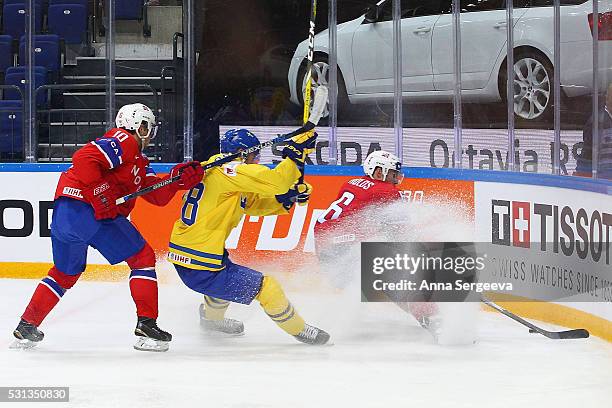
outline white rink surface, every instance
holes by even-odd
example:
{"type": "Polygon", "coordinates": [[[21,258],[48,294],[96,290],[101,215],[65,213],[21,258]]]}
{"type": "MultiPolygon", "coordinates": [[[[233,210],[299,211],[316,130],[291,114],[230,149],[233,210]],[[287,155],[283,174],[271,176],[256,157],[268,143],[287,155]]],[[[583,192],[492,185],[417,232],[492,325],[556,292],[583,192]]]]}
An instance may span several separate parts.
{"type": "MultiPolygon", "coordinates": [[[[428,333],[418,327],[415,321],[392,304],[360,304],[340,295],[310,289],[301,292],[289,291],[290,298],[307,320],[328,330],[336,345],[315,348],[297,343],[274,325],[256,303],[249,307],[231,306],[230,315],[244,320],[247,334],[238,338],[209,338],[199,331],[197,309],[200,296],[177,283],[160,285],[160,326],[175,335],[168,353],[148,353],[133,350],[134,309],[126,282],[114,283],[78,282],[41,326],[47,337],[37,349],[26,351],[8,350],[13,331],[37,281],[0,279],[0,386],[70,386],[70,403],[53,403],[53,407],[322,407],[468,407],[505,408],[528,407],[609,408],[612,404],[612,345],[599,339],[555,341],[534,335],[502,315],[480,312],[480,340],[476,345],[448,347],[434,345],[428,333]]],[[[10,404],[0,403],[1,407],[42,406],[28,403],[10,404]]]]}

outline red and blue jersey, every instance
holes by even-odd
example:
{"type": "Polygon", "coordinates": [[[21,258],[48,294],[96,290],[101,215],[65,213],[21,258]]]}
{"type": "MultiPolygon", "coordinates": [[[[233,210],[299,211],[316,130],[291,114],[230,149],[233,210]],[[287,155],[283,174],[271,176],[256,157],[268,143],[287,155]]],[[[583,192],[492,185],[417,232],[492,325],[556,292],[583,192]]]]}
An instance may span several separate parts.
{"type": "MultiPolygon", "coordinates": [[[[73,155],[71,167],[61,175],[54,198],[65,197],[87,202],[87,199],[82,196],[82,189],[106,181],[113,187],[119,197],[132,193],[160,181],[149,164],[149,160],[140,150],[137,140],[123,129],[114,128],[106,132],[103,137],[89,143],[80,149],[73,155]]],[[[164,205],[171,199],[175,192],[174,188],[162,188],[143,196],[148,201],[155,205],[164,205]]],[[[131,200],[119,206],[119,214],[126,216],[130,213],[134,206],[136,200],[131,200]]]]}

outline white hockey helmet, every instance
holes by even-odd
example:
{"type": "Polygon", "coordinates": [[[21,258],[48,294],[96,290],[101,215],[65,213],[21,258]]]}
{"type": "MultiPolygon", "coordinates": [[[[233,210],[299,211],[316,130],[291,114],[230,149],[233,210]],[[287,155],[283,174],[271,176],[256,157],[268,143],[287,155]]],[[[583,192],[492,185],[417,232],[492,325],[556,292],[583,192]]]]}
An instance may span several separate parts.
{"type": "Polygon", "coordinates": [[[149,132],[144,136],[137,133],[139,137],[144,139],[148,138],[152,139],[156,136],[157,128],[156,119],[154,113],[146,105],[139,103],[135,103],[122,106],[118,112],[116,118],[116,125],[118,128],[122,128],[133,131],[137,131],[144,122],[149,132]]]}
{"type": "MultiPolygon", "coordinates": [[[[397,171],[400,177],[401,173],[402,164],[399,158],[395,155],[389,152],[382,150],[377,150],[369,154],[364,161],[363,166],[365,174],[372,178],[377,167],[380,167],[382,171],[383,180],[387,181],[387,176],[390,170],[397,171]]],[[[401,182],[402,177],[397,182],[401,182]]]]}

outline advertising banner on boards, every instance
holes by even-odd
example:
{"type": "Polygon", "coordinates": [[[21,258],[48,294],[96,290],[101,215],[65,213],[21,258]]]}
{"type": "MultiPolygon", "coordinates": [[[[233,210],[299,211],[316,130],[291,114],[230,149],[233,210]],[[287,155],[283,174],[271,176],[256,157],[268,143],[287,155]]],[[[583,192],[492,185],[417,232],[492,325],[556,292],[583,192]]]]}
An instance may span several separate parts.
{"type": "MultiPolygon", "coordinates": [[[[314,192],[307,206],[295,206],[288,215],[264,217],[244,217],[227,240],[227,247],[235,261],[247,263],[251,266],[273,263],[277,259],[295,258],[291,268],[313,260],[315,248],[313,229],[317,218],[335,199],[340,186],[346,181],[361,174],[359,167],[353,176],[307,176],[305,180],[314,186],[314,192]]],[[[0,263],[32,262],[51,263],[50,225],[55,187],[60,173],[52,172],[0,172],[0,182],[7,186],[0,197],[0,263]]],[[[174,223],[179,216],[182,202],[179,194],[165,207],[156,207],[139,198],[130,218],[161,258],[165,257],[170,234],[174,223]]],[[[406,178],[400,188],[407,199],[418,202],[451,197],[461,207],[470,210],[473,206],[473,182],[406,178]]],[[[97,251],[89,249],[88,264],[107,264],[97,251]]]]}
{"type": "MultiPolygon", "coordinates": [[[[454,130],[450,128],[403,128],[403,162],[404,166],[443,168],[453,168],[454,142],[454,130]]],[[[463,169],[498,170],[504,171],[509,169],[507,138],[507,129],[474,129],[464,128],[462,132],[463,169]]],[[[371,151],[382,150],[395,151],[393,128],[369,127],[341,127],[337,129],[338,149],[338,164],[345,166],[359,166],[371,151]]],[[[514,161],[518,170],[525,173],[543,173],[552,174],[552,161],[554,149],[554,130],[517,129],[515,133],[515,154],[514,161]]],[[[573,175],[576,168],[576,160],[582,149],[582,131],[563,131],[561,133],[560,171],[562,175],[573,175]]],[[[328,165],[329,145],[327,127],[318,127],[319,136],[314,154],[310,155],[311,164],[328,165]]],[[[292,127],[255,126],[250,128],[262,142],[293,130],[292,127]]],[[[262,151],[262,163],[267,164],[276,162],[281,159],[281,149],[273,147],[262,151]]],[[[238,126],[226,125],[219,128],[221,133],[238,126]]]]}

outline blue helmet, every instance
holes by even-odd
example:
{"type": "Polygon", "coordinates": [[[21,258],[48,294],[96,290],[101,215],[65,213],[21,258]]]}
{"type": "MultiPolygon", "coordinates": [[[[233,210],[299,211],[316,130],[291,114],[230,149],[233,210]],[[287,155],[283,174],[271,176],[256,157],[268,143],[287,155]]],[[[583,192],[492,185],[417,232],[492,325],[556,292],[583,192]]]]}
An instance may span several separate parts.
{"type": "Polygon", "coordinates": [[[251,132],[247,129],[241,128],[243,129],[231,129],[224,133],[220,138],[220,149],[221,153],[231,154],[260,144],[259,139],[251,132]]]}

